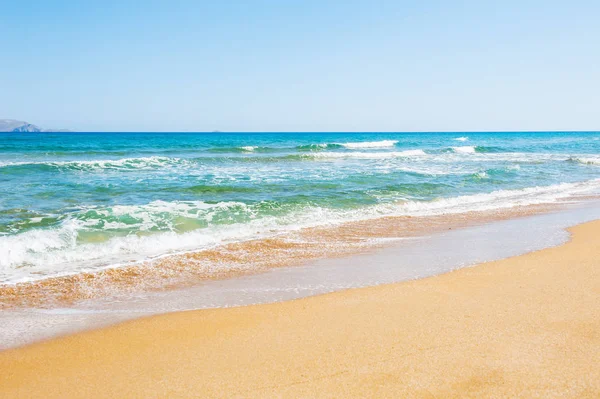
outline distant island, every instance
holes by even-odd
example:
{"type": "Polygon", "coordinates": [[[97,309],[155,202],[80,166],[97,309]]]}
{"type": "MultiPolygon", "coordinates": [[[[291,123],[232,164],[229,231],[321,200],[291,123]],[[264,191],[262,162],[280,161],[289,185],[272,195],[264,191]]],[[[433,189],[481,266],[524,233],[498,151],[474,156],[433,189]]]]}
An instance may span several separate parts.
{"type": "Polygon", "coordinates": [[[14,120],[10,119],[0,119],[0,132],[68,132],[71,130],[63,129],[43,129],[36,125],[23,121],[14,120]]]}

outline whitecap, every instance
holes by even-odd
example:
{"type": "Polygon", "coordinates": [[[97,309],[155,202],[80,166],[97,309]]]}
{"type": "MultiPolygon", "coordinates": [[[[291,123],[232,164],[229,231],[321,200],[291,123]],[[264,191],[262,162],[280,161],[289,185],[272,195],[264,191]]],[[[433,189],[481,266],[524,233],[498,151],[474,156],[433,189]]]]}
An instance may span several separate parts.
{"type": "Polygon", "coordinates": [[[52,167],[80,170],[120,169],[149,169],[163,166],[183,163],[187,162],[178,158],[173,158],[158,156],[153,156],[149,157],[129,158],[110,160],[83,160],[61,161],[40,161],[30,162],[26,161],[20,162],[9,162],[1,163],[0,167],[39,165],[44,165],[52,167]]]}
{"type": "Polygon", "coordinates": [[[575,162],[583,164],[592,165],[600,165],[600,157],[570,157],[567,161],[575,162]]]}
{"type": "Polygon", "coordinates": [[[383,148],[396,146],[394,145],[398,143],[398,140],[381,140],[383,141],[365,142],[360,142],[338,143],[335,144],[340,145],[346,148],[352,149],[371,148],[383,148]]]}
{"type": "Polygon", "coordinates": [[[309,158],[324,159],[347,158],[370,159],[384,159],[404,157],[408,158],[411,157],[422,157],[428,155],[423,150],[415,149],[416,150],[411,150],[388,152],[326,152],[304,155],[304,157],[309,158]]]}
{"type": "Polygon", "coordinates": [[[476,148],[473,146],[461,146],[457,147],[452,147],[452,150],[457,153],[474,153],[476,152],[476,148]]]}

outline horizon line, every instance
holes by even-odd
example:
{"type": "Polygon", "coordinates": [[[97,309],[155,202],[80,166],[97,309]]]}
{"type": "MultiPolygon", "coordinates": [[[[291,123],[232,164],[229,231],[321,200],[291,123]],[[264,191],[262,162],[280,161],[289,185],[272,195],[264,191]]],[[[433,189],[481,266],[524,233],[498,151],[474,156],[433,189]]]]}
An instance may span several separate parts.
{"type": "Polygon", "coordinates": [[[217,130],[209,131],[180,131],[176,130],[170,131],[144,131],[140,130],[124,131],[113,130],[109,131],[96,130],[90,131],[81,131],[64,129],[67,131],[50,131],[28,132],[10,131],[0,132],[0,134],[12,133],[37,135],[42,134],[97,134],[101,133],[118,134],[220,134],[378,134],[407,134],[430,133],[494,133],[600,133],[600,130],[442,130],[388,131],[296,131],[287,130],[285,131],[262,131],[256,130],[242,131],[221,131],[217,130]]]}

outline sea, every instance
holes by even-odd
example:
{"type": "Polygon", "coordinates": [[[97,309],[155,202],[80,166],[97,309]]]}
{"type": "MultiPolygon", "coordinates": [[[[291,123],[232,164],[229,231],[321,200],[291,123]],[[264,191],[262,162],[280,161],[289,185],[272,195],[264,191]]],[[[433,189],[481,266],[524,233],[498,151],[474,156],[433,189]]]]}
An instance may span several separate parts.
{"type": "MultiPolygon", "coordinates": [[[[376,224],[385,217],[423,218],[439,215],[453,215],[479,211],[492,212],[525,206],[551,204],[597,195],[600,189],[600,132],[536,132],[431,133],[0,133],[0,286],[11,286],[120,268],[177,255],[207,251],[251,241],[266,240],[312,229],[335,229],[347,223],[376,224]]],[[[219,273],[227,274],[230,264],[223,258],[218,263],[219,273]]]]}

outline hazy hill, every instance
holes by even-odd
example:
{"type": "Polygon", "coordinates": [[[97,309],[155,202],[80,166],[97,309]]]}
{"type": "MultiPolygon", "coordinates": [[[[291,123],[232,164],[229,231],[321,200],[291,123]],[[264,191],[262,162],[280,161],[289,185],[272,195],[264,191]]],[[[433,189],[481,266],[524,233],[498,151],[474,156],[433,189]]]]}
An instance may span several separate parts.
{"type": "Polygon", "coordinates": [[[53,129],[43,129],[36,125],[23,121],[14,120],[10,119],[0,119],[0,132],[48,132],[69,131],[63,129],[59,130],[53,129]]]}

